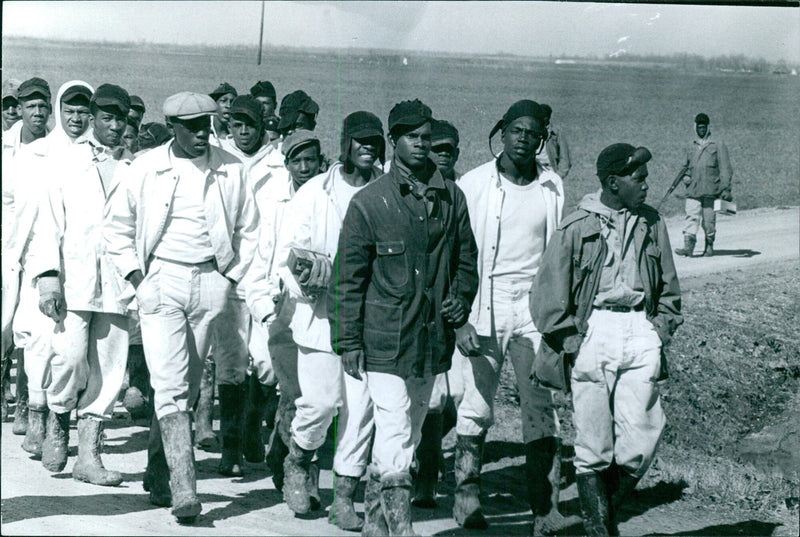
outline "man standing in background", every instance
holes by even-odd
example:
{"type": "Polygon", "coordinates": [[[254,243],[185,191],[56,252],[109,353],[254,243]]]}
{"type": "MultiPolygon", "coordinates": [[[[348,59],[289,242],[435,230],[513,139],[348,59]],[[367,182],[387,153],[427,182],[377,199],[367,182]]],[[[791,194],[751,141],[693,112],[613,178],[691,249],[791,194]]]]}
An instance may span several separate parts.
{"type": "Polygon", "coordinates": [[[2,131],[4,132],[10,129],[20,118],[18,95],[18,88],[21,82],[16,79],[9,79],[3,82],[2,89],[2,131]]]}

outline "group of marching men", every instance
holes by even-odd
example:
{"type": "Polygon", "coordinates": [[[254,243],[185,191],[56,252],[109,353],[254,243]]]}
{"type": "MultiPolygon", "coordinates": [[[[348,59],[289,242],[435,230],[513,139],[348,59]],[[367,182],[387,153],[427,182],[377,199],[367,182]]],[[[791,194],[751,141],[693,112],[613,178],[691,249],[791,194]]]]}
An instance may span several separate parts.
{"type": "Polygon", "coordinates": [[[164,124],[141,124],[145,103],[117,85],[67,81],[53,100],[46,80],[38,78],[3,85],[3,354],[19,347],[14,433],[26,435],[21,446],[53,473],[67,466],[71,412],[77,415],[78,453],[72,472],[74,479],[108,487],[121,484],[122,475],[101,463],[103,428],[121,395],[132,416],[151,418],[144,485],[152,504],[171,507],[179,523],[192,523],[202,511],[196,492],[194,449],[215,441],[210,422],[215,386],[219,401],[221,474],[241,477],[245,462],[266,462],[287,505],[298,515],[320,508],[317,454],[335,421],[334,486],[329,523],[365,535],[413,535],[411,507],[435,507],[443,434],[456,427],[454,520],[464,528],[488,528],[480,503],[482,454],[503,363],[510,356],[519,387],[527,492],[537,536],[565,527],[558,509],[561,464],[559,430],[551,389],[572,390],[574,405],[576,478],[587,535],[616,534],[618,508],[650,465],[665,422],[656,382],[666,373],[662,350],[681,321],[680,292],[664,222],[646,205],[648,149],[624,144],[606,146],[596,161],[601,190],[586,195],[573,214],[561,218],[570,156],[562,135],[550,126],[550,107],[525,99],[513,104],[489,133],[491,160],[461,176],[453,170],[459,155],[459,131],[419,100],[401,101],[389,111],[386,133],[380,118],[365,110],[344,117],[338,159],[326,158],[315,130],[319,105],[301,89],[283,97],[278,114],[274,85],[260,81],[244,96],[225,82],[209,94],[179,92],[163,102],[164,124]],[[355,510],[353,499],[362,477],[366,477],[363,519],[355,510]],[[494,156],[491,141],[499,133],[503,151],[494,156]],[[265,449],[263,422],[273,431],[265,449]]]}

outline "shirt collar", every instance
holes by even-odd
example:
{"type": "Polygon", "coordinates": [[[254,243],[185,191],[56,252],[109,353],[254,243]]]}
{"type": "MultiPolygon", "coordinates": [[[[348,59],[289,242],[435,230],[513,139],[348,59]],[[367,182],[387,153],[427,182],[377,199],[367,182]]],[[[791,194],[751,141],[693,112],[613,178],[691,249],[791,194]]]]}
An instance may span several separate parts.
{"type": "Polygon", "coordinates": [[[422,198],[429,189],[445,190],[446,188],[444,179],[433,162],[429,159],[426,164],[426,173],[433,170],[427,182],[422,181],[407,167],[394,157],[391,166],[391,170],[403,195],[410,193],[418,198],[422,198]]]}

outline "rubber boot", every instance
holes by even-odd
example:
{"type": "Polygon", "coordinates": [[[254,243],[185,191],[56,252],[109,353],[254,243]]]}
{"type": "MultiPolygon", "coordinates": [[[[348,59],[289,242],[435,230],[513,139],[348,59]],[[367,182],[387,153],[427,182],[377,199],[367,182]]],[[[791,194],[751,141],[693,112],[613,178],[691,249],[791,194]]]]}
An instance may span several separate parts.
{"type": "Polygon", "coordinates": [[[13,435],[25,435],[27,430],[28,416],[28,380],[24,370],[24,351],[18,353],[17,357],[16,378],[16,402],[15,417],[12,430],[13,435]]]}
{"type": "Polygon", "coordinates": [[[79,442],[78,451],[78,457],[73,467],[72,476],[77,481],[81,481],[103,486],[116,486],[122,483],[122,476],[119,472],[108,470],[104,467],[100,457],[102,440],[103,421],[92,417],[79,417],[77,425],[79,442]]]}
{"type": "Polygon", "coordinates": [[[146,395],[149,391],[149,372],[146,364],[142,345],[130,345],[128,355],[129,386],[125,393],[123,400],[123,405],[128,412],[132,420],[143,419],[150,419],[151,413],[149,402],[146,395]]]}
{"type": "Polygon", "coordinates": [[[422,426],[420,443],[416,451],[417,471],[414,496],[412,503],[416,507],[432,509],[436,506],[435,500],[438,481],[441,451],[441,444],[443,421],[443,415],[439,412],[428,412],[422,426]]]}
{"type": "Polygon", "coordinates": [[[169,484],[172,500],[172,513],[180,524],[192,523],[203,509],[196,495],[196,475],[194,455],[191,439],[191,426],[189,414],[185,412],[175,412],[159,419],[159,423],[165,455],[169,471],[169,484]]]}
{"type": "Polygon", "coordinates": [[[301,449],[292,438],[289,447],[289,452],[284,461],[284,475],[283,494],[284,500],[292,511],[298,514],[306,514],[310,509],[310,498],[307,483],[309,476],[309,468],[314,451],[301,449]]]}
{"type": "Polygon", "coordinates": [[[49,411],[47,416],[44,441],[42,447],[42,465],[49,471],[55,473],[62,471],[66,466],[68,455],[70,412],[58,413],[49,411]]]}
{"type": "Polygon", "coordinates": [[[312,460],[309,466],[309,477],[307,481],[307,488],[309,496],[309,511],[316,511],[320,509],[322,505],[321,502],[321,498],[319,490],[319,476],[320,472],[319,465],[317,460],[312,460]]]}
{"type": "Polygon", "coordinates": [[[470,529],[488,529],[488,523],[483,515],[479,497],[480,493],[480,476],[485,435],[469,436],[458,435],[456,444],[455,457],[455,472],[456,486],[454,496],[453,517],[460,526],[470,529]]]}
{"type": "Polygon", "coordinates": [[[706,238],[705,245],[704,254],[703,252],[703,257],[713,257],[714,255],[714,239],[712,238],[710,239],[706,238]]]}
{"type": "Polygon", "coordinates": [[[334,472],[333,495],[333,502],[330,508],[328,519],[329,523],[347,531],[360,531],[364,525],[362,520],[356,513],[353,501],[354,496],[361,478],[341,475],[334,472]]]}
{"type": "Polygon", "coordinates": [[[34,460],[39,460],[42,456],[42,452],[46,429],[46,423],[48,411],[47,406],[43,409],[39,409],[29,408],[28,425],[25,438],[22,444],[22,449],[33,455],[34,460]]]}
{"type": "Polygon", "coordinates": [[[526,452],[525,471],[529,504],[533,514],[533,522],[531,534],[537,536],[552,534],[563,528],[566,522],[565,518],[558,512],[559,489],[561,472],[560,439],[553,437],[546,437],[526,444],[526,452]]]}
{"type": "Polygon", "coordinates": [[[284,480],[284,461],[289,452],[287,447],[277,429],[276,428],[273,432],[269,450],[266,456],[266,462],[272,473],[273,483],[277,491],[282,492],[284,480]]]}
{"type": "Polygon", "coordinates": [[[206,361],[200,387],[199,397],[195,407],[194,420],[195,433],[194,440],[194,445],[199,448],[208,451],[212,451],[217,447],[218,443],[217,439],[213,431],[213,418],[215,375],[215,364],[212,358],[208,358],[206,361]]]}
{"type": "Polygon", "coordinates": [[[220,415],[221,457],[218,472],[224,476],[239,477],[243,476],[242,439],[242,426],[246,391],[246,386],[242,384],[235,385],[218,385],[220,415]]]}
{"type": "Polygon", "coordinates": [[[385,537],[389,536],[389,531],[383,510],[381,498],[381,483],[380,476],[376,469],[372,467],[367,471],[367,480],[364,495],[364,522],[361,535],[365,537],[385,537]]]}
{"type": "Polygon", "coordinates": [[[587,537],[609,537],[608,527],[610,519],[607,494],[604,482],[596,472],[575,475],[581,508],[583,522],[587,537]]]}
{"type": "Polygon", "coordinates": [[[412,484],[411,476],[406,473],[390,475],[381,479],[381,503],[390,536],[417,536],[412,527],[411,516],[411,507],[410,500],[412,484]]]}
{"type": "Polygon", "coordinates": [[[621,506],[634,490],[640,478],[635,477],[617,466],[615,462],[610,467],[599,474],[606,488],[606,495],[609,508],[609,518],[607,528],[610,535],[615,536],[619,536],[618,521],[618,514],[621,506]]]}
{"type": "MultiPolygon", "coordinates": [[[[264,462],[265,456],[265,447],[262,435],[262,428],[263,414],[266,403],[266,399],[265,392],[262,387],[255,374],[251,374],[248,378],[247,383],[247,392],[243,430],[243,454],[246,461],[252,463],[259,463],[264,462]]],[[[222,396],[220,386],[220,399],[222,396]]]]}
{"type": "Polygon", "coordinates": [[[692,235],[684,234],[684,247],[675,249],[675,253],[681,256],[690,257],[693,255],[694,250],[696,243],[696,236],[692,235]]]}
{"type": "Polygon", "coordinates": [[[159,423],[158,419],[153,415],[151,419],[148,441],[148,461],[143,480],[143,487],[145,491],[149,492],[149,499],[150,503],[157,506],[166,507],[171,506],[171,495],[169,481],[169,468],[167,463],[163,445],[159,423]]]}

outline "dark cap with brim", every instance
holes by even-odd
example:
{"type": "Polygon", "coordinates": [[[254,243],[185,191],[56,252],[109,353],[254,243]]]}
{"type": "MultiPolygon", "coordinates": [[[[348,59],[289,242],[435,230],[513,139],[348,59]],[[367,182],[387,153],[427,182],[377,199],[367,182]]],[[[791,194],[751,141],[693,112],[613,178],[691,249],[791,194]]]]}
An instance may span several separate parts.
{"type": "Polygon", "coordinates": [[[296,122],[300,112],[307,114],[314,119],[319,111],[319,105],[302,90],[297,90],[283,97],[280,107],[279,114],[280,115],[279,130],[283,130],[293,126],[296,122]]]}
{"type": "Polygon", "coordinates": [[[272,83],[268,81],[260,81],[253,85],[250,90],[250,94],[255,97],[270,97],[275,100],[276,96],[276,91],[272,83]]]}
{"type": "Polygon", "coordinates": [[[109,84],[103,84],[96,89],[92,97],[91,102],[95,104],[100,108],[116,108],[127,116],[130,107],[130,97],[126,90],[117,85],[109,84]]]}
{"type": "Polygon", "coordinates": [[[17,96],[18,100],[23,100],[35,95],[38,94],[49,100],[51,96],[49,85],[44,79],[38,77],[34,77],[22,82],[19,86],[17,96]]]}
{"type": "Polygon", "coordinates": [[[525,99],[515,102],[507,111],[501,120],[499,120],[490,132],[490,138],[500,130],[505,131],[509,124],[522,117],[531,117],[538,121],[542,130],[539,134],[543,137],[546,135],[545,126],[546,121],[544,109],[535,101],[525,99]]]}
{"type": "Polygon", "coordinates": [[[459,143],[459,133],[455,126],[449,122],[444,120],[434,120],[431,132],[431,141],[433,145],[438,141],[449,139],[454,140],[456,147],[459,143]]]}
{"type": "Polygon", "coordinates": [[[432,112],[430,108],[418,99],[408,100],[396,104],[390,111],[387,123],[390,132],[395,130],[396,127],[417,128],[425,123],[433,120],[432,112]]]}
{"type": "Polygon", "coordinates": [[[76,84],[66,89],[63,93],[61,98],[61,102],[66,103],[78,97],[84,98],[87,102],[91,101],[93,93],[88,87],[78,84],[76,84]]]}
{"type": "Polygon", "coordinates": [[[134,95],[130,95],[130,108],[137,110],[144,114],[146,110],[144,103],[141,97],[134,95]]]}
{"type": "Polygon", "coordinates": [[[209,96],[215,101],[225,94],[231,94],[235,97],[238,96],[237,90],[233,86],[226,82],[222,82],[216,89],[209,93],[209,96]]]}
{"type": "Polygon", "coordinates": [[[695,123],[699,125],[708,125],[710,122],[709,116],[704,113],[700,113],[696,115],[695,119],[695,123]]]}
{"type": "Polygon", "coordinates": [[[623,176],[627,176],[634,172],[636,169],[645,164],[652,158],[650,151],[644,147],[635,147],[629,144],[621,143],[617,143],[609,146],[602,150],[597,160],[597,175],[602,181],[610,175],[623,176]]]}
{"type": "Polygon", "coordinates": [[[298,151],[309,145],[313,145],[320,146],[319,138],[311,131],[304,129],[297,129],[289,136],[283,140],[281,150],[286,158],[290,158],[298,151]]]}
{"type": "Polygon", "coordinates": [[[379,137],[383,138],[383,134],[382,124],[379,118],[370,112],[364,111],[357,111],[347,116],[344,121],[343,130],[343,135],[350,138],[361,139],[372,137],[379,137]]]}
{"type": "Polygon", "coordinates": [[[246,116],[258,124],[263,118],[261,105],[254,96],[247,94],[245,95],[237,96],[232,103],[230,111],[231,115],[241,114],[246,116]]]}
{"type": "Polygon", "coordinates": [[[18,79],[9,79],[2,82],[2,99],[6,99],[7,97],[11,97],[18,100],[18,89],[21,83],[18,79]]]}

